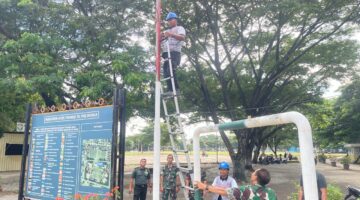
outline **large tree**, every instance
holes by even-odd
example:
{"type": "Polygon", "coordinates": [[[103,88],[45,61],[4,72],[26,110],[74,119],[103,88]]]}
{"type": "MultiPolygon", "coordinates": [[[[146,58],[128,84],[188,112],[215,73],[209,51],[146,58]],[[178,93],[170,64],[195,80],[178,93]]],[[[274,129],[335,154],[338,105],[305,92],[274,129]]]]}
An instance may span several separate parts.
{"type": "MultiPolygon", "coordinates": [[[[23,106],[26,101],[32,102],[36,101],[42,105],[49,106],[62,103],[71,103],[75,101],[83,101],[88,98],[94,100],[101,97],[111,101],[113,87],[122,87],[128,89],[128,118],[135,114],[148,116],[151,110],[147,104],[150,99],[150,82],[153,76],[149,73],[148,56],[146,51],[131,37],[142,34],[145,29],[141,29],[147,22],[141,16],[148,12],[152,2],[144,2],[140,0],[108,0],[86,1],[75,0],[70,3],[58,3],[48,0],[6,0],[0,2],[0,68],[2,81],[0,90],[8,90],[10,84],[16,98],[10,95],[4,96],[10,102],[21,99],[2,115],[11,122],[23,120],[24,112],[23,106]],[[12,116],[11,111],[22,110],[12,116]]],[[[2,110],[6,109],[8,104],[0,104],[2,110]]],[[[13,126],[9,127],[1,126],[2,129],[11,130],[13,126]]]]}
{"type": "Polygon", "coordinates": [[[333,108],[334,116],[331,120],[329,126],[324,130],[322,135],[324,139],[328,144],[332,145],[348,143],[360,143],[360,77],[355,77],[350,84],[346,85],[341,91],[342,93],[340,97],[336,101],[333,108]]]}
{"type": "Polygon", "coordinates": [[[308,116],[310,123],[312,126],[312,131],[314,138],[314,143],[321,148],[327,148],[332,147],[336,144],[337,148],[342,145],[336,141],[332,136],[334,134],[329,134],[333,128],[333,124],[335,117],[336,119],[336,114],[334,110],[334,104],[336,100],[334,99],[325,99],[320,101],[312,103],[307,103],[304,109],[304,113],[308,116]]]}
{"type": "MultiPolygon", "coordinates": [[[[188,102],[187,109],[192,110],[198,115],[211,118],[214,123],[219,123],[223,119],[233,121],[251,116],[253,117],[287,111],[291,109],[299,110],[304,103],[318,100],[320,96],[327,87],[327,81],[332,78],[340,79],[345,75],[352,72],[353,67],[357,61],[357,44],[348,37],[352,30],[352,22],[359,17],[359,1],[354,0],[338,1],[291,1],[287,0],[275,1],[251,1],[243,0],[225,1],[217,0],[207,1],[191,0],[189,1],[178,1],[165,5],[171,9],[177,11],[180,16],[181,22],[187,30],[187,45],[185,51],[188,69],[178,76],[181,81],[181,87],[188,102]],[[197,88],[191,87],[196,82],[197,88]]],[[[232,148],[229,138],[221,131],[221,136],[228,149],[235,169],[234,176],[244,180],[244,166],[251,163],[251,156],[255,146],[261,147],[263,142],[282,127],[279,127],[234,131],[238,144],[236,148],[232,148]]]]}

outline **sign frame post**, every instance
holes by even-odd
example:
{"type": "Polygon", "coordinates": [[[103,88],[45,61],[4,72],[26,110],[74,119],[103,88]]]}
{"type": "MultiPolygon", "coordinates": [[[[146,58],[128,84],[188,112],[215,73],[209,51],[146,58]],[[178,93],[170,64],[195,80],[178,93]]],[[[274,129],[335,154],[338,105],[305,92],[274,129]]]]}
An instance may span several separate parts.
{"type": "Polygon", "coordinates": [[[19,189],[18,200],[22,200],[24,196],[24,187],[25,175],[26,161],[28,153],[28,139],[30,131],[30,124],[31,118],[32,106],[29,102],[26,107],[26,115],[25,124],[24,139],[22,153],[21,169],[20,174],[19,185],[19,189]]]}

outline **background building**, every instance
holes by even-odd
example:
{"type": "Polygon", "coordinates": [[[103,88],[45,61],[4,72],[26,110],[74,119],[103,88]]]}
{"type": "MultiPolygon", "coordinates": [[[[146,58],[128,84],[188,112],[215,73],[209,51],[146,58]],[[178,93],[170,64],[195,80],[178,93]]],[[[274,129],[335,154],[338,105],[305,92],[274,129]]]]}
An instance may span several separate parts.
{"type": "Polygon", "coordinates": [[[24,134],[23,132],[13,132],[9,133],[4,133],[2,137],[0,139],[0,172],[9,171],[20,171],[21,167],[22,151],[23,148],[24,134]]]}

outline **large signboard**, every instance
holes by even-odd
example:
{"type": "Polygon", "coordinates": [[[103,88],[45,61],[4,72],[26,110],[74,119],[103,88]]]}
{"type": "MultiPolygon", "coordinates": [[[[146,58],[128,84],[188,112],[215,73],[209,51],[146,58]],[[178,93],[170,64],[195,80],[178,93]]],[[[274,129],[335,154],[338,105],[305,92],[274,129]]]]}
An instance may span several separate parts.
{"type": "Polygon", "coordinates": [[[53,200],[58,197],[66,199],[73,199],[75,194],[96,194],[103,195],[109,191],[111,182],[111,158],[113,115],[113,106],[107,106],[103,107],[93,108],[41,114],[34,114],[32,117],[32,123],[31,140],[28,161],[28,173],[26,183],[25,197],[33,199],[53,200]]]}

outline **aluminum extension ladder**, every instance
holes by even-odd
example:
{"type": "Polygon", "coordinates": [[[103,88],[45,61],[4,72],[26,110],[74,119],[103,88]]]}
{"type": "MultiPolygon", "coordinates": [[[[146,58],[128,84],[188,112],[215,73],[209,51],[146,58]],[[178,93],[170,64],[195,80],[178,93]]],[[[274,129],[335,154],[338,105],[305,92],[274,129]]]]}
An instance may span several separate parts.
{"type": "Polygon", "coordinates": [[[195,189],[185,185],[185,180],[186,176],[193,173],[193,169],[191,164],[189,152],[188,148],[186,144],[186,138],[185,134],[183,130],[182,121],[180,115],[180,111],[179,107],[178,100],[179,93],[175,89],[175,83],[174,79],[173,70],[169,45],[169,40],[162,42],[166,42],[167,51],[168,55],[168,58],[163,60],[163,62],[169,61],[169,66],[170,76],[165,78],[161,79],[161,93],[163,108],[165,116],[167,126],[170,137],[174,159],[175,159],[176,165],[179,170],[179,178],[181,183],[181,187],[184,194],[186,200],[189,200],[188,192],[190,192],[195,189]],[[167,81],[171,78],[172,91],[170,95],[164,95],[164,91],[162,83],[167,81]],[[187,164],[185,167],[180,165],[180,161],[179,156],[185,156],[187,164]],[[169,114],[168,106],[171,102],[175,107],[175,111],[169,114]],[[176,142],[181,139],[180,143],[176,142]]]}

